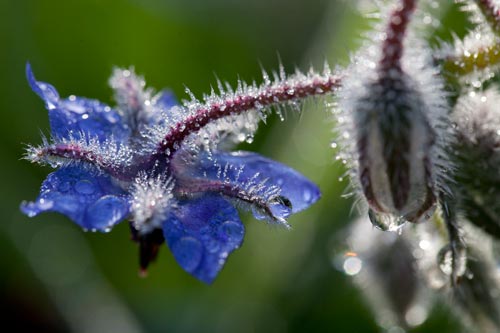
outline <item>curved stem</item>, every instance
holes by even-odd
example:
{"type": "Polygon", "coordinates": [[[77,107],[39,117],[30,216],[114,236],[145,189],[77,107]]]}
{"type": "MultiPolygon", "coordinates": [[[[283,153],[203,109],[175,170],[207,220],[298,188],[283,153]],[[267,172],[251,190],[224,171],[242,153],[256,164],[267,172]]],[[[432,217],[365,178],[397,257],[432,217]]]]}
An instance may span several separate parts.
{"type": "Polygon", "coordinates": [[[322,75],[315,74],[298,78],[294,76],[272,84],[265,83],[261,86],[250,91],[246,89],[241,93],[232,94],[221,102],[217,101],[209,102],[203,104],[190,116],[174,125],[157,147],[156,158],[166,155],[172,156],[175,151],[179,148],[181,143],[190,135],[198,131],[209,123],[224,117],[241,114],[254,109],[261,109],[289,101],[304,99],[311,96],[322,95],[333,91],[340,86],[341,77],[329,74],[322,75]]]}
{"type": "Polygon", "coordinates": [[[254,183],[254,186],[245,186],[241,184],[234,183],[218,180],[210,180],[199,178],[191,178],[178,182],[177,185],[176,192],[182,196],[188,196],[201,193],[212,192],[218,193],[230,198],[236,199],[256,207],[266,215],[270,219],[273,221],[283,225],[288,226],[286,220],[282,217],[275,215],[271,208],[272,201],[283,200],[285,206],[286,198],[279,196],[279,190],[272,191],[266,195],[260,195],[251,190],[252,187],[257,187],[258,185],[254,183]]]}

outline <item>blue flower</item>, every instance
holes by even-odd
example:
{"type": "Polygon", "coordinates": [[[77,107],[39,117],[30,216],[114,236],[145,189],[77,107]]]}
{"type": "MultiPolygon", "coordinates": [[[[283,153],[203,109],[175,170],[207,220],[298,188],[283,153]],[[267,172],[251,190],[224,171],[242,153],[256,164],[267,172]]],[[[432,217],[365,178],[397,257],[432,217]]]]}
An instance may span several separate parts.
{"type": "Polygon", "coordinates": [[[257,219],[288,226],[286,219],[290,214],[303,210],[320,198],[318,187],[293,169],[254,153],[240,151],[230,152],[225,150],[232,144],[251,138],[263,114],[256,109],[239,112],[238,105],[243,97],[229,91],[221,97],[209,97],[206,104],[193,99],[180,106],[171,93],[166,90],[156,94],[150,89],[145,88],[144,79],[130,70],[115,69],[109,83],[114,90],[117,107],[113,108],[95,100],[72,96],[63,100],[53,86],[36,80],[28,63],[26,70],[30,86],[43,100],[49,113],[51,141],[45,139],[41,146],[28,148],[27,159],[57,168],[42,184],[40,194],[34,202],[22,203],[21,210],[30,217],[49,211],[64,214],[84,229],[106,232],[124,219],[128,219],[134,240],[139,243],[141,269],[145,270],[150,262],[156,258],[160,245],[166,242],[180,266],[199,280],[211,283],[223,266],[229,254],[241,245],[245,230],[235,206],[250,209],[257,219]]]}

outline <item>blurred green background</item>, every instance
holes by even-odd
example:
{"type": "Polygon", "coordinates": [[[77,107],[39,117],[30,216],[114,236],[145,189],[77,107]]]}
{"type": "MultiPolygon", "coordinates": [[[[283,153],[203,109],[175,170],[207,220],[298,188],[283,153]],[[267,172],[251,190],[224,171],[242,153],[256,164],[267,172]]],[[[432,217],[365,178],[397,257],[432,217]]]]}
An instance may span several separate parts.
{"type": "MultiPolygon", "coordinates": [[[[137,245],[130,241],[128,226],[124,223],[108,234],[84,233],[60,214],[46,214],[31,220],[19,212],[20,201],[35,199],[41,183],[50,170],[21,160],[25,143],[40,143],[40,131],[48,135],[48,118],[42,102],[30,91],[24,76],[25,62],[30,61],[38,79],[54,84],[62,96],[73,94],[112,102],[107,80],[114,66],[135,66],[136,72],[145,75],[149,87],[171,87],[181,100],[187,85],[198,97],[215,83],[215,75],[234,84],[239,77],[246,81],[261,80],[261,66],[269,70],[278,68],[278,54],[289,73],[297,66],[305,70],[311,64],[320,68],[326,58],[333,64],[346,64],[349,52],[355,49],[369,24],[357,12],[353,1],[297,0],[0,0],[0,97],[1,195],[0,249],[2,261],[0,277],[0,317],[3,327],[14,327],[20,332],[378,332],[373,316],[349,278],[333,268],[332,259],[341,242],[336,234],[355,216],[350,211],[352,202],[341,197],[347,182],[338,180],[346,171],[334,159],[335,151],[329,149],[333,122],[321,103],[307,103],[301,116],[288,112],[285,123],[273,118],[260,129],[253,144],[241,146],[293,166],[321,186],[324,198],[310,209],[291,218],[292,231],[273,228],[242,213],[247,229],[244,246],[233,254],[213,285],[204,285],[181,270],[165,246],[146,279],[138,278],[137,245]]],[[[456,332],[456,326],[445,310],[436,307],[428,321],[414,332],[456,332]]],[[[442,20],[462,27],[459,14],[450,14],[442,20]]],[[[448,38],[443,28],[442,38],[448,38]]]]}

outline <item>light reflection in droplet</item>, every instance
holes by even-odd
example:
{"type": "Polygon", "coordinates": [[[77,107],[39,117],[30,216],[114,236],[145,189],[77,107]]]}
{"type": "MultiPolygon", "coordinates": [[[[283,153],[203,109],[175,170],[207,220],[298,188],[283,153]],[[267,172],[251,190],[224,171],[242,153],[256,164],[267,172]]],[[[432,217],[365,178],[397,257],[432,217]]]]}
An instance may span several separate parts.
{"type": "Polygon", "coordinates": [[[427,309],[423,306],[419,305],[415,305],[408,310],[405,315],[405,319],[408,325],[412,327],[415,327],[421,325],[427,318],[428,314],[427,309]]]}
{"type": "Polygon", "coordinates": [[[356,275],[361,271],[362,267],[362,260],[356,256],[351,256],[344,260],[343,267],[345,274],[352,276],[356,275]]]}

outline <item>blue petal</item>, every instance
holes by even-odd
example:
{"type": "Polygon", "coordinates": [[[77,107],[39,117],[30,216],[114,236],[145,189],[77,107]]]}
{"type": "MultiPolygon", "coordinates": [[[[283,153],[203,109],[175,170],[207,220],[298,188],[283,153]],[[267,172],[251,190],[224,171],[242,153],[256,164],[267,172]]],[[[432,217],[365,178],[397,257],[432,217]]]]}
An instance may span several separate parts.
{"type": "Polygon", "coordinates": [[[40,194],[36,201],[22,204],[21,211],[32,218],[40,213],[49,211],[62,213],[71,219],[83,228],[93,230],[106,231],[126,217],[129,212],[129,202],[122,190],[113,184],[109,176],[101,175],[77,166],[70,166],[58,170],[50,174],[42,184],[40,194]]]}
{"type": "Polygon", "coordinates": [[[243,240],[244,232],[244,227],[235,208],[227,201],[218,195],[208,194],[197,198],[181,202],[175,211],[171,213],[163,225],[164,237],[176,260],[183,269],[205,283],[211,283],[223,266],[228,255],[240,246],[243,240]]]}
{"type": "MultiPolygon", "coordinates": [[[[254,180],[258,182],[268,178],[267,185],[275,185],[281,187],[281,195],[290,201],[292,206],[291,213],[295,213],[305,209],[317,201],[320,197],[320,191],[318,187],[301,174],[293,169],[280,163],[266,158],[258,154],[249,152],[240,151],[231,153],[225,152],[214,152],[211,158],[204,156],[200,156],[199,169],[195,171],[202,177],[216,179],[217,175],[220,171],[218,165],[224,168],[227,164],[233,167],[227,169],[226,177],[233,181],[241,183],[246,181],[259,174],[254,180]],[[243,171],[238,175],[238,169],[243,166],[243,171]],[[213,163],[215,161],[218,166],[213,163]]],[[[286,217],[286,210],[284,210],[282,217],[286,217]]],[[[283,209],[283,205],[278,205],[277,208],[283,209]]]]}
{"type": "Polygon", "coordinates": [[[41,99],[45,101],[46,105],[46,108],[50,110],[55,108],[55,106],[59,101],[59,95],[56,89],[51,85],[47,83],[41,82],[37,82],[32,71],[31,66],[28,62],[26,65],[26,74],[28,82],[32,89],[41,99]]]}
{"type": "Polygon", "coordinates": [[[67,99],[60,99],[58,92],[52,85],[43,82],[37,81],[28,62],[26,66],[26,73],[28,81],[33,91],[39,95],[44,101],[49,112],[49,119],[53,136],[59,138],[68,138],[72,137],[76,139],[81,138],[81,133],[85,133],[88,137],[97,137],[101,142],[112,136],[117,141],[126,141],[130,135],[130,129],[117,111],[102,103],[96,100],[89,99],[73,96],[67,99]]]}
{"type": "Polygon", "coordinates": [[[175,106],[179,104],[173,92],[167,89],[164,89],[157,95],[156,104],[158,106],[164,110],[167,110],[174,106],[175,106]]]}

